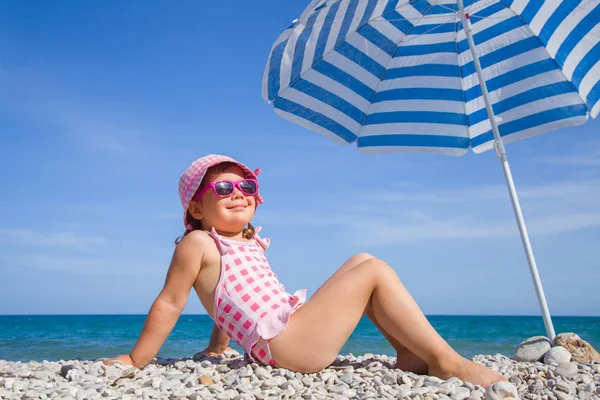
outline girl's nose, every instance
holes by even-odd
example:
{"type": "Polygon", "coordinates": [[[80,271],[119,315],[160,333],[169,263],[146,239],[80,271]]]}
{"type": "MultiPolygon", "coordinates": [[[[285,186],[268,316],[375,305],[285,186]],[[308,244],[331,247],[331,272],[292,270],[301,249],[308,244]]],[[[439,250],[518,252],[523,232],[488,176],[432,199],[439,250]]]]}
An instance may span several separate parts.
{"type": "Polygon", "coordinates": [[[232,198],[235,199],[239,199],[244,197],[244,195],[237,186],[233,188],[235,189],[234,190],[232,194],[232,198]]]}

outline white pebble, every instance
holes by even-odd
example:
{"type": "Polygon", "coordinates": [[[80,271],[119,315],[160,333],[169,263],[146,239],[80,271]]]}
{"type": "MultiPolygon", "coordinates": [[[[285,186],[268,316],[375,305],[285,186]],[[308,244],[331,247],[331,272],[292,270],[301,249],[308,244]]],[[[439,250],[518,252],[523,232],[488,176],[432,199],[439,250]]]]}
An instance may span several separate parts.
{"type": "Polygon", "coordinates": [[[450,394],[452,400],[463,400],[469,397],[471,393],[470,393],[469,389],[468,389],[464,387],[458,387],[453,390],[450,394]]]}
{"type": "MultiPolygon", "coordinates": [[[[507,383],[496,383],[488,393],[480,386],[454,378],[443,381],[437,378],[391,368],[385,357],[372,355],[368,357],[341,356],[328,368],[313,374],[303,374],[285,369],[249,363],[242,355],[212,363],[208,360],[197,362],[191,360],[163,359],[161,363],[151,364],[143,370],[134,370],[134,376],[127,375],[129,367],[117,364],[106,366],[99,362],[79,361],[17,363],[0,360],[0,371],[8,371],[12,375],[0,377],[0,398],[26,400],[76,399],[105,400],[153,400],[158,399],[181,400],[185,399],[268,400],[279,398],[321,400],[332,399],[373,399],[404,398],[414,400],[490,400],[516,399],[516,388],[507,383]],[[198,384],[201,376],[209,376],[215,383],[207,386],[198,384]],[[70,371],[78,371],[79,378],[70,382],[64,377],[70,371]],[[502,392],[503,385],[513,388],[502,392]],[[62,377],[58,373],[66,366],[62,377]],[[110,386],[117,380],[116,386],[110,386]]],[[[591,399],[600,398],[600,364],[572,362],[553,367],[540,363],[519,362],[500,355],[486,356],[480,355],[472,360],[502,373],[518,388],[523,400],[551,399],[556,400],[591,399]]]]}
{"type": "Polygon", "coordinates": [[[497,382],[489,386],[485,394],[485,400],[507,400],[518,399],[518,393],[516,388],[511,383],[507,382],[497,382]]]}
{"type": "Polygon", "coordinates": [[[556,366],[561,363],[565,363],[570,361],[572,357],[570,352],[566,348],[559,346],[555,346],[548,351],[544,356],[544,364],[549,365],[556,366]]]}

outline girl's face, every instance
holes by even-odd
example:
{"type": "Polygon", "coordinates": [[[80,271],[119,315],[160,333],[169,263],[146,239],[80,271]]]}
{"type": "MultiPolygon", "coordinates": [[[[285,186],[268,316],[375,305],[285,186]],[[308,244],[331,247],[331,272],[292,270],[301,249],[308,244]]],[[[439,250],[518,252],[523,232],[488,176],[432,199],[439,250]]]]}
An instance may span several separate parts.
{"type": "MultiPolygon", "coordinates": [[[[236,185],[231,195],[224,197],[217,196],[212,188],[205,192],[201,198],[191,201],[188,209],[191,215],[196,219],[201,220],[204,228],[210,230],[213,226],[217,231],[232,233],[242,232],[254,216],[256,209],[256,199],[254,195],[246,196],[236,185]]],[[[238,166],[231,166],[217,173],[209,175],[210,182],[223,180],[236,181],[244,179],[243,171],[238,166]]]]}

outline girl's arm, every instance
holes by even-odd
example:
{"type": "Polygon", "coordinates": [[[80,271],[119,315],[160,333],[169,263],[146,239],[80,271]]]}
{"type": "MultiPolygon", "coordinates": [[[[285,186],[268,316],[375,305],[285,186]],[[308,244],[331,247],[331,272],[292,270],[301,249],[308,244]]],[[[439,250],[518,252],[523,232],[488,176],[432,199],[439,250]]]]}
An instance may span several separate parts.
{"type": "Polygon", "coordinates": [[[150,363],[156,355],[172,330],[185,307],[190,291],[200,271],[204,257],[204,251],[207,247],[204,242],[211,239],[207,236],[200,234],[188,234],[176,247],[163,288],[150,309],[141,333],[135,346],[129,355],[123,355],[106,361],[118,360],[137,367],[141,369],[150,363]]]}
{"type": "Polygon", "coordinates": [[[203,352],[209,355],[221,355],[227,350],[230,339],[227,334],[220,330],[216,324],[214,323],[208,347],[203,352]]]}

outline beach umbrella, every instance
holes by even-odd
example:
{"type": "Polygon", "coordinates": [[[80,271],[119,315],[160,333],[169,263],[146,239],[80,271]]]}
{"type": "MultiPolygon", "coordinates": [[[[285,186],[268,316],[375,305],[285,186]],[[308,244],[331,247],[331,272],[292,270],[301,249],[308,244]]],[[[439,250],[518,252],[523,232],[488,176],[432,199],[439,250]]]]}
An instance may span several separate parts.
{"type": "Polygon", "coordinates": [[[355,143],[359,150],[366,153],[409,151],[462,156],[471,148],[476,154],[493,148],[501,162],[548,336],[552,341],[555,335],[503,144],[561,128],[584,123],[590,115],[595,118],[600,110],[600,0],[313,0],[297,20],[276,39],[269,56],[263,80],[263,98],[271,104],[278,115],[340,143],[355,143]]]}

